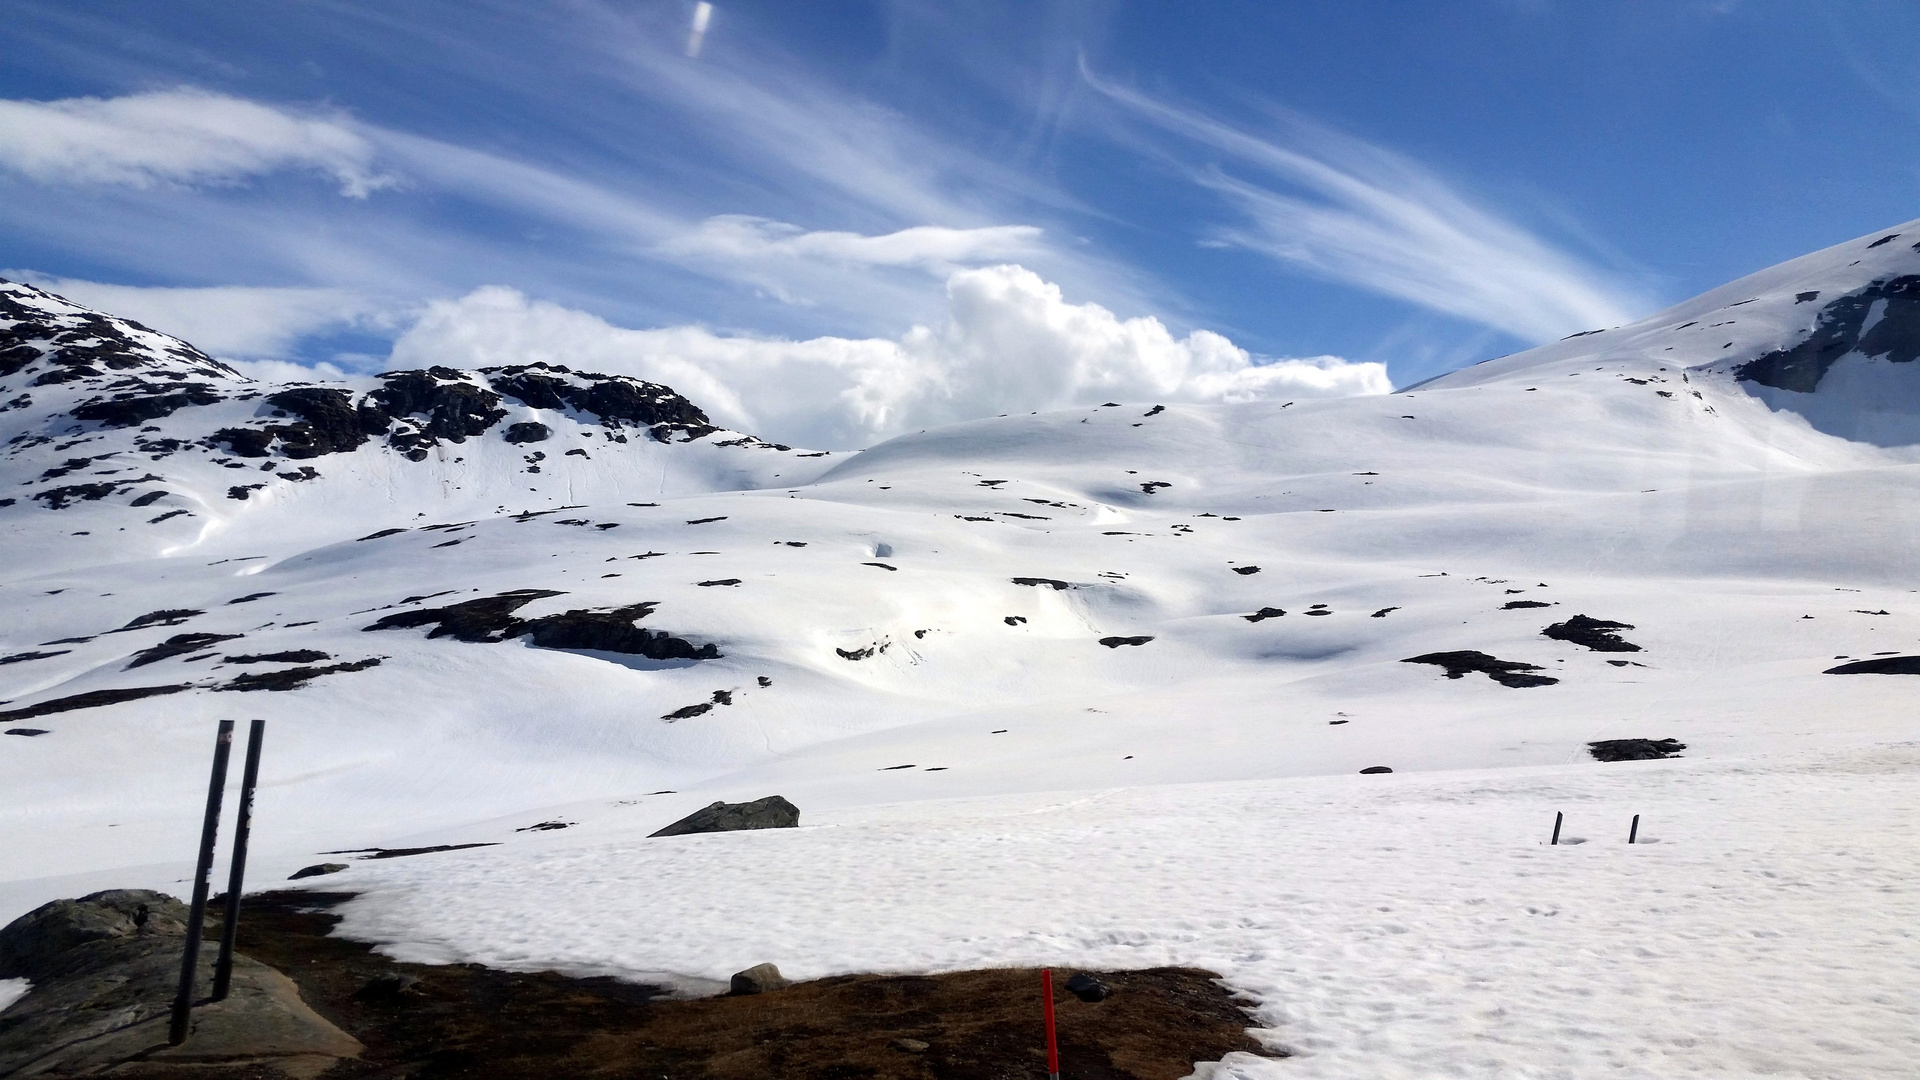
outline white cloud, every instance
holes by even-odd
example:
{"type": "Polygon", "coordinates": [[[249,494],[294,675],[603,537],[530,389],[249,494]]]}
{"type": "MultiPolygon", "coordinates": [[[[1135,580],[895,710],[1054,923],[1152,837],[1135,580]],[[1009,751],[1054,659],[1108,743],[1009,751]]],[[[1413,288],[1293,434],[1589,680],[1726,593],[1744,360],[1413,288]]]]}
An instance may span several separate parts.
{"type": "Polygon", "coordinates": [[[230,359],[287,356],[300,338],[341,328],[390,329],[395,325],[394,316],[370,299],[349,290],[332,288],[210,287],[191,288],[126,286],[50,276],[29,271],[5,270],[0,276],[32,284],[83,305],[137,321],[156,331],[177,337],[212,355],[230,359]]]}
{"type": "Polygon", "coordinates": [[[0,166],[45,183],[100,183],[144,188],[162,185],[225,186],[284,168],[323,172],[337,182],[343,195],[359,199],[397,180],[374,169],[374,146],[342,115],[316,111],[302,113],[188,88],[105,99],[88,97],[45,102],[0,100],[0,166]]]}
{"type": "Polygon", "coordinates": [[[1549,340],[1573,331],[1620,325],[1637,317],[1649,304],[1634,291],[1493,212],[1474,205],[1437,176],[1402,156],[1292,117],[1275,124],[1291,145],[1249,134],[1202,115],[1102,81],[1083,69],[1086,80],[1104,95],[1166,131],[1225,156],[1230,166],[1189,167],[1193,181],[1220,194],[1243,214],[1244,224],[1214,228],[1207,236],[1211,243],[1245,248],[1317,273],[1532,340],[1549,340]]]}
{"type": "Polygon", "coordinates": [[[496,285],[433,306],[397,341],[390,363],[400,368],[441,364],[471,367],[542,360],[582,369],[624,373],[670,385],[701,405],[718,423],[789,443],[835,448],[863,446],[904,431],[994,414],[1046,410],[1110,399],[1162,402],[1204,402],[1382,393],[1390,389],[1384,366],[1329,357],[1262,363],[1218,334],[1202,330],[1177,338],[1155,317],[1120,318],[1098,304],[1070,304],[1057,287],[1018,265],[957,270],[947,281],[947,320],[938,327],[917,326],[898,338],[789,340],[717,335],[697,326],[636,331],[496,285]]]}
{"type": "Polygon", "coordinates": [[[910,267],[943,272],[960,265],[1022,257],[1037,252],[1042,231],[1039,227],[1016,225],[963,228],[919,226],[874,236],[842,231],[807,231],[796,225],[745,215],[720,215],[706,219],[695,229],[666,241],[661,250],[676,256],[743,262],[776,258],[829,261],[864,266],[910,267]]]}

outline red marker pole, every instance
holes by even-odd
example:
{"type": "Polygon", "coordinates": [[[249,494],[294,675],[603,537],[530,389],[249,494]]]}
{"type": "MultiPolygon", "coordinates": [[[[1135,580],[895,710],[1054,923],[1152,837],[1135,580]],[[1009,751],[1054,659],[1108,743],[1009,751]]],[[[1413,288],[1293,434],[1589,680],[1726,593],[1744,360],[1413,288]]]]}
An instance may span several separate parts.
{"type": "Polygon", "coordinates": [[[1051,969],[1043,969],[1042,973],[1044,1017],[1045,1021],[1049,1080],[1059,1080],[1060,1074],[1056,1035],[1054,998],[1051,969]]]}

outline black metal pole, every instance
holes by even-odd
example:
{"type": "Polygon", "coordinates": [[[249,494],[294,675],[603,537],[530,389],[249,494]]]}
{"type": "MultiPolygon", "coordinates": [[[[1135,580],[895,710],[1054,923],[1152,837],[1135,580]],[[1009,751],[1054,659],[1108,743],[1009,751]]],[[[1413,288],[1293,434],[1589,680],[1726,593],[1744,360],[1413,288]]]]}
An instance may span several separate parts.
{"type": "Polygon", "coordinates": [[[1636,813],[1633,817],[1630,829],[1629,844],[1635,844],[1637,839],[1637,832],[1640,819],[1640,815],[1636,813]]]}
{"type": "Polygon", "coordinates": [[[171,1045],[180,1045],[187,1036],[212,863],[234,725],[232,720],[221,720],[219,725],[189,917],[179,987],[172,1011],[169,1039],[171,1045]]]}
{"type": "Polygon", "coordinates": [[[1549,844],[1557,846],[1561,830],[1563,819],[1563,812],[1556,812],[1556,818],[1551,840],[1549,844]]]}
{"type": "Polygon", "coordinates": [[[231,981],[232,957],[236,939],[255,792],[265,726],[264,719],[251,720],[225,903],[224,921],[211,994],[212,1001],[224,1000],[228,995],[231,981]]]}

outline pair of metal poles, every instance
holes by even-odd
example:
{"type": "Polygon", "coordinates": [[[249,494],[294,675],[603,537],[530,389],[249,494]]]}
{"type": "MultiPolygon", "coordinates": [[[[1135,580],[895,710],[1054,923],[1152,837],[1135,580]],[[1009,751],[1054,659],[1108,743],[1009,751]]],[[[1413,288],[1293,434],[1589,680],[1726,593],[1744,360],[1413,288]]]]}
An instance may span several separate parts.
{"type": "MultiPolygon", "coordinates": [[[[1550,845],[1558,845],[1564,814],[1557,811],[1550,845]]],[[[1632,819],[1628,843],[1637,844],[1637,834],[1641,815],[1635,814],[1632,819]]]]}
{"type": "MultiPolygon", "coordinates": [[[[168,1043],[179,1046],[188,1035],[210,878],[235,722],[223,719],[219,724],[178,989],[172,1011],[168,1043]]],[[[225,902],[225,915],[210,1001],[221,1001],[228,995],[254,798],[265,725],[264,720],[254,718],[251,722],[243,774],[241,798],[225,902]]]]}

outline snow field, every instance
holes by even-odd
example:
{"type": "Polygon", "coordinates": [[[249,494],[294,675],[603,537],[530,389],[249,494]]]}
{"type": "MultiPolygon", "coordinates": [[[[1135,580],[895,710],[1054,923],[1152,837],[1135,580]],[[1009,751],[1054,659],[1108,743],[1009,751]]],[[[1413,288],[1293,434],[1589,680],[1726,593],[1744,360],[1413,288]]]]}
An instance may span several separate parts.
{"type": "Polygon", "coordinates": [[[358,865],[313,887],[361,890],[340,930],[400,958],[675,979],[697,990],[755,962],[774,961],[791,977],[1026,964],[1092,968],[1187,964],[1215,969],[1253,1002],[1261,1040],[1296,1056],[1275,1062],[1234,1055],[1213,1076],[1287,1078],[1909,1076],[1920,1045],[1920,947],[1919,744],[1853,750],[1608,765],[1121,788],[865,807],[805,816],[800,830],[644,840],[657,821],[640,806],[572,807],[575,829],[523,836],[503,846],[358,865]],[[1555,809],[1569,815],[1561,847],[1545,846],[1555,809]],[[1631,814],[1642,813],[1641,845],[1624,844],[1631,814]]]}

